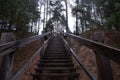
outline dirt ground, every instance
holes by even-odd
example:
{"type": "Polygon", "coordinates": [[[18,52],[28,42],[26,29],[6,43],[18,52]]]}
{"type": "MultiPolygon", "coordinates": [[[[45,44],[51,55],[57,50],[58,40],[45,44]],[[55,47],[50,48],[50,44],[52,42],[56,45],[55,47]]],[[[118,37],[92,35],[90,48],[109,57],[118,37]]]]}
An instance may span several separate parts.
{"type": "MultiPolygon", "coordinates": [[[[15,57],[14,62],[13,69],[12,73],[13,72],[12,74],[13,76],[23,67],[34,54],[40,47],[40,40],[36,40],[38,41],[35,41],[28,45],[24,47],[17,49],[15,53],[15,57]]],[[[31,74],[34,73],[34,68],[36,67],[35,63],[36,64],[40,58],[40,56],[38,55],[31,65],[29,67],[25,72],[21,78],[20,80],[32,80],[31,74]]]]}
{"type": "MultiPolygon", "coordinates": [[[[96,69],[96,65],[95,58],[94,54],[92,50],[84,46],[83,46],[76,41],[72,39],[69,41],[73,42],[70,44],[72,48],[75,52],[83,64],[83,65],[87,67],[95,77],[97,76],[96,73],[97,73],[96,69]]],[[[74,62],[76,69],[77,67],[77,72],[80,73],[80,80],[90,80],[90,79],[83,70],[76,60],[73,58],[73,64],[74,62]]]]}

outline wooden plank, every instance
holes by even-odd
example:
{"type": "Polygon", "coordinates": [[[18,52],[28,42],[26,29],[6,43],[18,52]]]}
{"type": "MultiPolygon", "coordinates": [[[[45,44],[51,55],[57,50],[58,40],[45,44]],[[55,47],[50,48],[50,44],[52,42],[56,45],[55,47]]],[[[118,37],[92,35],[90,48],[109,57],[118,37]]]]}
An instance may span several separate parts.
{"type": "MultiPolygon", "coordinates": [[[[44,73],[40,74],[39,73],[31,75],[34,77],[40,77],[44,76],[49,77],[70,77],[70,78],[79,76],[81,74],[75,73],[44,73]]],[[[40,79],[39,78],[39,80],[40,80],[40,79]]],[[[73,80],[73,79],[72,78],[72,80],[73,80]]]]}
{"type": "Polygon", "coordinates": [[[28,38],[16,41],[16,43],[17,47],[22,47],[34,41],[42,38],[52,33],[50,32],[46,32],[48,33],[43,33],[45,34],[35,36],[28,38]]]}
{"type": "Polygon", "coordinates": [[[91,72],[92,71],[88,71],[90,70],[86,67],[85,68],[85,64],[84,66],[83,64],[77,55],[72,49],[69,45],[67,41],[63,38],[62,38],[64,42],[70,53],[72,53],[72,54],[76,60],[85,72],[90,78],[92,80],[96,80],[96,79],[91,72]]]}
{"type": "Polygon", "coordinates": [[[50,32],[40,35],[35,36],[28,38],[20,40],[10,42],[6,43],[0,45],[0,56],[6,55],[7,53],[11,52],[11,47],[13,47],[13,46],[17,48],[18,47],[22,47],[28,44],[29,44],[34,41],[39,39],[43,38],[43,37],[48,35],[52,33],[50,32]]]}
{"type": "Polygon", "coordinates": [[[3,51],[0,53],[0,57],[4,56],[10,53],[15,51],[17,49],[14,47],[12,47],[8,49],[4,51],[3,51]]]}
{"type": "Polygon", "coordinates": [[[15,45],[16,41],[13,41],[8,43],[2,44],[0,46],[0,53],[5,50],[15,45]]]}
{"type": "MultiPolygon", "coordinates": [[[[8,48],[9,46],[10,48],[11,46],[11,49],[7,49],[10,51],[5,51],[0,54],[1,55],[3,56],[0,56],[0,80],[10,80],[13,63],[14,56],[13,52],[14,54],[14,49],[12,49],[12,48],[11,45],[13,45],[13,43],[9,43],[11,44],[6,44],[9,45],[8,48]],[[6,54],[7,53],[9,54],[6,54]],[[4,55],[5,54],[7,55],[4,55]]],[[[14,40],[15,40],[15,38],[13,34],[14,33],[2,33],[1,38],[1,42],[4,43],[10,42],[14,40]]],[[[5,50],[3,49],[6,48],[7,48],[7,47],[8,46],[4,45],[4,48],[1,49],[5,50]]]]}
{"type": "Polygon", "coordinates": [[[117,49],[103,44],[98,42],[95,42],[95,41],[84,38],[77,36],[72,34],[66,33],[67,36],[69,36],[82,44],[94,50],[95,51],[99,52],[99,54],[101,54],[106,57],[118,63],[119,65],[120,63],[120,49],[117,49]]]}
{"type": "MultiPolygon", "coordinates": [[[[108,58],[107,58],[101,54],[100,55],[99,51],[95,51],[93,50],[95,53],[96,60],[97,66],[97,80],[113,80],[113,76],[112,72],[111,65],[108,58]]],[[[98,32],[94,32],[93,35],[94,36],[93,39],[94,40],[101,43],[104,43],[104,33],[101,31],[96,31],[98,32]]]]}
{"type": "Polygon", "coordinates": [[[24,73],[26,69],[28,69],[29,66],[33,61],[36,57],[37,55],[41,54],[41,53],[43,50],[45,45],[47,44],[51,37],[49,37],[49,39],[45,41],[43,45],[41,45],[43,46],[39,48],[36,52],[30,59],[27,63],[28,64],[25,64],[23,68],[16,73],[14,77],[13,75],[13,78],[10,80],[19,80],[20,78],[24,73]]]}

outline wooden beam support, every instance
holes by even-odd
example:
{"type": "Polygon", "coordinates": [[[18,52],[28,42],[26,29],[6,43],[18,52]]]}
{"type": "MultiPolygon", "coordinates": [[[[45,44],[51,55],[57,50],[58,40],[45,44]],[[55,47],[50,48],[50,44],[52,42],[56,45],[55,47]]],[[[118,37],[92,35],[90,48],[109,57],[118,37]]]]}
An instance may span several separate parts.
{"type": "MultiPolygon", "coordinates": [[[[109,59],[102,55],[101,55],[99,51],[96,51],[94,50],[96,58],[97,68],[97,80],[113,80],[112,69],[111,70],[111,65],[109,61],[109,59]]],[[[93,35],[93,40],[98,41],[96,42],[104,43],[104,32],[100,31],[96,31],[98,32],[94,32],[93,35]]]]}
{"type": "MultiPolygon", "coordinates": [[[[0,56],[0,80],[10,80],[12,68],[13,66],[14,52],[14,51],[6,55],[2,56],[0,56]]],[[[10,42],[15,40],[15,38],[13,34],[14,33],[2,33],[1,38],[1,40],[2,44],[10,42]]]]}

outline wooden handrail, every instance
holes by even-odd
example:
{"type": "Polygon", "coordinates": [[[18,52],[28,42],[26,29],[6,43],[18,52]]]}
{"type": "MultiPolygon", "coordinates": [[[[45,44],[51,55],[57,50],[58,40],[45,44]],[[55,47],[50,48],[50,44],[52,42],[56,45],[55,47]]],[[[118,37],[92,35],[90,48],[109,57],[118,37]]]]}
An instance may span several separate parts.
{"type": "Polygon", "coordinates": [[[44,33],[44,34],[31,37],[24,39],[19,40],[10,42],[9,43],[1,44],[0,47],[0,56],[3,56],[9,53],[14,50],[16,49],[14,48],[22,47],[34,41],[44,37],[52,33],[50,32],[46,32],[48,33],[44,33]]]}
{"type": "Polygon", "coordinates": [[[45,34],[35,36],[28,38],[20,40],[19,39],[16,43],[18,48],[19,47],[22,47],[34,41],[44,37],[52,33],[50,32],[46,32],[48,33],[43,33],[45,34]]]}
{"type": "MultiPolygon", "coordinates": [[[[1,59],[0,68],[0,76],[1,80],[10,80],[11,78],[11,74],[13,66],[14,58],[14,53],[16,49],[17,48],[22,47],[28,44],[29,44],[34,41],[40,39],[45,38],[43,37],[48,36],[53,32],[49,32],[47,33],[43,33],[45,34],[35,36],[28,38],[15,41],[15,38],[13,33],[3,33],[1,36],[1,40],[3,44],[0,45],[0,55],[1,59]]],[[[37,55],[40,53],[37,53],[41,51],[41,47],[29,61],[21,70],[21,71],[18,72],[14,78],[16,78],[12,80],[14,80],[18,79],[25,71],[32,62],[37,55]]]]}
{"type": "Polygon", "coordinates": [[[106,57],[118,63],[119,65],[120,63],[120,50],[109,46],[103,44],[98,42],[95,42],[95,41],[84,38],[80,37],[81,36],[72,35],[74,34],[64,33],[68,36],[69,36],[82,44],[88,47],[89,48],[93,49],[93,50],[99,54],[101,54],[106,57]]]}
{"type": "Polygon", "coordinates": [[[25,71],[33,61],[36,57],[38,54],[42,54],[42,52],[40,51],[44,50],[46,44],[47,44],[51,37],[48,37],[50,38],[46,41],[44,43],[36,52],[30,59],[27,63],[28,64],[25,64],[23,68],[16,73],[16,75],[10,80],[19,80],[21,76],[22,76],[25,71]]]}
{"type": "Polygon", "coordinates": [[[8,43],[2,44],[0,46],[0,53],[5,50],[15,45],[16,41],[13,41],[8,43]]]}
{"type": "Polygon", "coordinates": [[[85,72],[90,78],[92,80],[96,80],[96,79],[91,72],[90,70],[89,72],[89,70],[81,61],[76,54],[69,45],[67,41],[62,37],[63,40],[67,49],[71,52],[69,53],[73,53],[72,54],[76,60],[85,72]]]}

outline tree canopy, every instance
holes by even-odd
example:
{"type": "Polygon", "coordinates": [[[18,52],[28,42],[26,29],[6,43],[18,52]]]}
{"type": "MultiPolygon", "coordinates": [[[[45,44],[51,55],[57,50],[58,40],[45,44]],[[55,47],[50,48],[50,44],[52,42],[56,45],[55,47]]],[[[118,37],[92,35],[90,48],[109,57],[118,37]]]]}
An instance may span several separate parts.
{"type": "Polygon", "coordinates": [[[39,0],[0,0],[0,24],[1,24],[0,28],[2,31],[5,30],[9,31],[13,30],[14,27],[16,30],[17,31],[23,32],[25,31],[29,31],[29,29],[30,25],[28,24],[35,22],[39,19],[40,15],[39,16],[38,4],[39,0]]]}
{"type": "Polygon", "coordinates": [[[103,29],[118,30],[119,32],[120,28],[120,22],[119,24],[120,20],[120,1],[118,0],[75,0],[76,5],[72,6],[72,12],[73,16],[76,16],[77,15],[76,19],[78,16],[77,22],[78,20],[79,24],[76,24],[76,28],[78,26],[79,28],[82,32],[87,30],[94,29],[103,29]]]}

